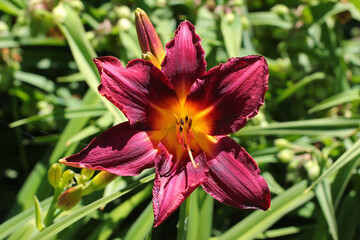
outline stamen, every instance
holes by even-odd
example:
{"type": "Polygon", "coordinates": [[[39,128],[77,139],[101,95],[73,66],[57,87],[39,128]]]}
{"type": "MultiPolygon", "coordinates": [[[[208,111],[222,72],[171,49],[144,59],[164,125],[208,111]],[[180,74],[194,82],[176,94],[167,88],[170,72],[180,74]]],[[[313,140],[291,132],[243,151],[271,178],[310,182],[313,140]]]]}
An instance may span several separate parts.
{"type": "Polygon", "coordinates": [[[189,121],[189,125],[188,128],[191,129],[193,119],[190,117],[189,121]]]}
{"type": "Polygon", "coordinates": [[[184,137],[183,130],[182,126],[179,126],[179,129],[180,133],[179,135],[180,137],[179,136],[180,140],[181,143],[180,144],[182,145],[182,149],[185,150],[186,148],[185,140],[184,137]]]}
{"type": "Polygon", "coordinates": [[[191,150],[189,146],[187,146],[187,150],[191,161],[195,169],[197,169],[199,167],[199,163],[195,163],[195,161],[192,154],[191,150]]]}
{"type": "Polygon", "coordinates": [[[181,135],[179,127],[176,127],[176,138],[178,143],[181,144],[182,144],[181,139],[181,135]]]}
{"type": "Polygon", "coordinates": [[[178,116],[175,114],[172,115],[175,117],[175,118],[177,125],[180,125],[180,122],[178,116]]]}

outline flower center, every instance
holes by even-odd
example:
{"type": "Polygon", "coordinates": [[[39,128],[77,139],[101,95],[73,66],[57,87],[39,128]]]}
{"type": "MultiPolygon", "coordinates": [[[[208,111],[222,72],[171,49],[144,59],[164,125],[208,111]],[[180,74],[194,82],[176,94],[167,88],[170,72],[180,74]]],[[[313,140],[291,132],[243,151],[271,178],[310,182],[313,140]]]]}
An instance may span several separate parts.
{"type": "Polygon", "coordinates": [[[176,135],[177,143],[181,145],[183,150],[185,151],[186,150],[192,163],[195,169],[199,167],[199,163],[195,163],[194,156],[193,158],[192,151],[193,151],[190,147],[191,140],[195,139],[194,138],[194,135],[192,131],[192,126],[193,120],[191,117],[185,116],[184,118],[180,118],[175,114],[172,115],[175,117],[176,123],[176,135]]]}

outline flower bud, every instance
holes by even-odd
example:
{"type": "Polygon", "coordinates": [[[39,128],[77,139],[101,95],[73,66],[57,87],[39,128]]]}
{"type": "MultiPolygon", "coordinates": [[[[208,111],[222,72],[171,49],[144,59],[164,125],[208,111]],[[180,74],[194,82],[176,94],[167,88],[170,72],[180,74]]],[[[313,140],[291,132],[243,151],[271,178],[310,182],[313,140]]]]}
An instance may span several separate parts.
{"type": "Polygon", "coordinates": [[[81,199],[82,194],[83,190],[83,186],[81,185],[77,186],[75,186],[70,188],[65,191],[58,197],[57,204],[58,208],[62,209],[63,210],[68,210],[74,207],[81,199]]]}
{"type": "Polygon", "coordinates": [[[63,4],[59,4],[59,5],[55,7],[52,11],[53,18],[55,22],[62,23],[64,22],[67,16],[67,13],[65,9],[62,5],[63,4]]]}
{"type": "Polygon", "coordinates": [[[235,18],[236,18],[234,13],[230,12],[228,12],[227,14],[226,12],[225,18],[228,24],[232,24],[230,23],[234,22],[235,18]]]}
{"type": "Polygon", "coordinates": [[[107,186],[107,185],[117,177],[117,175],[110,173],[106,171],[101,171],[93,178],[88,186],[86,186],[85,191],[84,189],[83,195],[87,195],[91,193],[92,192],[100,190],[107,186]]]}
{"type": "Polygon", "coordinates": [[[61,180],[62,172],[61,166],[57,163],[53,163],[48,172],[48,180],[51,185],[55,188],[58,188],[61,180]]]}
{"type": "Polygon", "coordinates": [[[304,165],[305,169],[306,169],[310,180],[314,180],[318,177],[320,173],[320,169],[319,165],[315,162],[310,160],[310,161],[305,162],[304,165]]]}
{"type": "Polygon", "coordinates": [[[74,172],[71,170],[69,169],[65,171],[64,172],[62,176],[62,182],[64,187],[72,182],[74,176],[74,172]]]}
{"type": "Polygon", "coordinates": [[[89,179],[85,176],[83,175],[79,175],[81,176],[75,176],[76,180],[79,184],[86,184],[84,183],[88,182],[89,179]]]}
{"type": "Polygon", "coordinates": [[[120,31],[128,31],[131,27],[131,21],[130,23],[129,19],[125,18],[122,18],[118,20],[117,25],[120,31]]]}
{"type": "Polygon", "coordinates": [[[84,7],[83,3],[79,0],[71,0],[73,1],[69,1],[70,6],[77,12],[80,13],[82,10],[83,12],[84,7]]]}
{"type": "Polygon", "coordinates": [[[242,15],[240,19],[241,21],[242,26],[244,30],[248,30],[250,28],[251,24],[249,20],[246,16],[242,15]]]}
{"type": "Polygon", "coordinates": [[[271,11],[277,14],[278,15],[282,16],[289,13],[289,8],[285,5],[282,4],[278,4],[274,6],[271,9],[271,11]]]}
{"type": "Polygon", "coordinates": [[[142,53],[146,54],[147,52],[151,52],[156,58],[160,64],[165,56],[165,51],[163,46],[158,35],[155,30],[150,20],[147,15],[142,9],[138,8],[135,11],[135,21],[138,38],[138,39],[142,53]]]}
{"type": "Polygon", "coordinates": [[[81,171],[81,175],[86,177],[87,180],[88,178],[88,180],[92,178],[95,172],[95,170],[89,169],[82,169],[81,171]]]}
{"type": "Polygon", "coordinates": [[[284,149],[280,151],[277,155],[277,156],[281,161],[285,163],[288,163],[294,158],[294,154],[292,150],[288,149],[284,149]]]}
{"type": "Polygon", "coordinates": [[[274,143],[277,148],[277,149],[282,150],[282,149],[291,148],[291,145],[289,141],[285,139],[281,139],[283,138],[279,139],[276,139],[274,142],[274,143]]]}
{"type": "Polygon", "coordinates": [[[125,6],[115,6],[114,10],[118,18],[130,18],[131,14],[131,11],[129,7],[125,6]]]}
{"type": "Polygon", "coordinates": [[[0,37],[4,37],[9,35],[9,28],[8,26],[5,22],[1,21],[0,22],[0,37]]]}

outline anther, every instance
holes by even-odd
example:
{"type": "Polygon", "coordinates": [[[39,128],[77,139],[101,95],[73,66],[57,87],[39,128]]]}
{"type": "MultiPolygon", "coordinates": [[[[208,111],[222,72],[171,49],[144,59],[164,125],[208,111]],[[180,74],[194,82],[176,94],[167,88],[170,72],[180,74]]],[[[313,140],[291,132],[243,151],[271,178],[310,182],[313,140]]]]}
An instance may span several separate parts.
{"type": "Polygon", "coordinates": [[[180,125],[180,122],[177,115],[175,114],[172,115],[175,117],[175,118],[177,125],[180,125]]]}
{"type": "Polygon", "coordinates": [[[182,118],[180,118],[180,121],[181,125],[184,125],[184,122],[182,118]]]}
{"type": "Polygon", "coordinates": [[[182,133],[183,129],[183,127],[181,126],[179,126],[180,133],[182,133]]]}
{"type": "Polygon", "coordinates": [[[190,116],[188,128],[191,129],[192,123],[192,118],[190,116]]]}
{"type": "Polygon", "coordinates": [[[188,116],[185,117],[185,122],[188,122],[189,118],[188,120],[188,116]]]}

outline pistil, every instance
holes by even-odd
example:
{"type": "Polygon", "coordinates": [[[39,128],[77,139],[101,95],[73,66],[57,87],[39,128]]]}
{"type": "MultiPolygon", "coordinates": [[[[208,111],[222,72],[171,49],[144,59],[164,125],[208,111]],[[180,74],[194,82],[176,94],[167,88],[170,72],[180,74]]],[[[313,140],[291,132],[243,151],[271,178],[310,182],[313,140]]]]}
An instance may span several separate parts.
{"type": "Polygon", "coordinates": [[[199,167],[199,163],[195,163],[195,161],[192,154],[191,150],[189,146],[187,146],[187,151],[189,155],[191,161],[195,169],[197,169],[199,167]]]}

